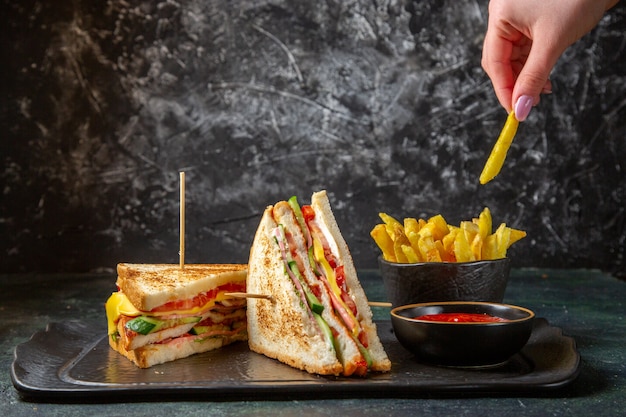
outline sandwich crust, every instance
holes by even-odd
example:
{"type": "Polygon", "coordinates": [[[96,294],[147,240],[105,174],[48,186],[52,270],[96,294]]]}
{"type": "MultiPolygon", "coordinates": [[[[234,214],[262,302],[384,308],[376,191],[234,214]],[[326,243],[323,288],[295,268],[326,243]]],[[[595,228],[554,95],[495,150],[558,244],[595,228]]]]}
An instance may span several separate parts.
{"type": "Polygon", "coordinates": [[[325,375],[340,375],[344,368],[337,359],[333,349],[326,341],[313,318],[309,314],[297,293],[293,283],[286,273],[281,253],[272,236],[272,231],[277,225],[272,216],[273,206],[269,206],[264,212],[251,249],[248,270],[247,291],[252,293],[269,294],[273,300],[256,299],[252,298],[248,299],[247,317],[248,323],[248,342],[250,349],[307,372],[325,375]]]}
{"type": "Polygon", "coordinates": [[[245,341],[247,336],[245,331],[229,337],[219,337],[211,338],[201,341],[190,341],[185,338],[178,338],[166,343],[150,344],[134,350],[128,350],[123,347],[121,343],[117,342],[110,335],[108,339],[110,347],[124,356],[140,368],[148,368],[152,366],[184,358],[194,354],[206,352],[220,348],[238,341],[245,341]]]}
{"type": "MultiPolygon", "coordinates": [[[[140,334],[125,328],[125,324],[133,317],[109,317],[109,308],[107,304],[107,320],[116,320],[117,334],[110,334],[108,338],[111,348],[127,358],[139,367],[144,368],[186,357],[196,353],[206,352],[240,340],[247,340],[245,324],[245,302],[229,303],[231,311],[208,310],[198,314],[197,321],[176,323],[152,333],[140,334]],[[208,337],[202,340],[202,336],[193,336],[188,333],[196,325],[206,318],[210,318],[212,322],[219,324],[220,320],[236,321],[240,324],[241,332],[234,328],[226,334],[206,333],[208,337]]],[[[132,264],[120,263],[118,267],[118,275],[117,284],[121,291],[137,310],[147,312],[170,301],[180,301],[190,299],[200,294],[230,283],[245,283],[247,272],[247,264],[187,264],[182,270],[178,264],[132,264]]]]}
{"type": "MultiPolygon", "coordinates": [[[[331,328],[333,332],[336,342],[340,347],[337,357],[342,364],[343,368],[342,375],[352,375],[357,369],[357,364],[363,359],[360,351],[356,343],[352,338],[348,330],[334,311],[328,288],[318,279],[310,268],[305,268],[302,275],[311,288],[318,286],[317,296],[324,307],[321,315],[331,328]]],[[[298,258],[304,260],[308,260],[307,245],[305,238],[298,223],[293,211],[287,202],[281,201],[274,206],[273,214],[274,220],[278,223],[283,224],[288,241],[293,243],[291,251],[296,253],[298,258]]]]}
{"type": "MultiPolygon", "coordinates": [[[[247,284],[247,291],[255,293],[268,294],[273,297],[272,301],[253,299],[248,300],[248,316],[249,346],[254,351],[279,360],[296,368],[319,374],[350,375],[355,372],[361,375],[364,358],[352,335],[335,312],[329,291],[309,267],[300,268],[304,279],[312,290],[318,285],[316,293],[324,308],[321,314],[333,331],[337,350],[330,346],[318,327],[316,321],[301,298],[286,270],[281,251],[272,232],[280,224],[284,225],[286,242],[295,259],[308,264],[307,243],[289,203],[281,201],[265,210],[251,248],[247,284]]],[[[326,236],[326,240],[333,243],[339,253],[335,254],[343,266],[349,295],[354,300],[358,311],[357,320],[367,336],[369,354],[372,360],[371,371],[386,372],[391,369],[391,363],[380,341],[365,293],[359,281],[349,249],[339,230],[325,190],[312,195],[311,206],[315,213],[316,221],[326,236]]]]}
{"type": "Polygon", "coordinates": [[[231,282],[241,282],[246,280],[247,264],[187,264],[181,269],[179,264],[142,264],[120,263],[117,267],[118,278],[116,283],[129,300],[138,310],[149,311],[170,301],[189,299],[201,293],[231,282]]]}
{"type": "Polygon", "coordinates": [[[340,231],[334,215],[332,211],[326,191],[322,190],[313,194],[311,198],[311,206],[315,211],[317,221],[322,223],[326,226],[337,246],[339,258],[343,261],[344,271],[349,295],[354,301],[357,307],[359,314],[358,318],[361,325],[368,337],[369,344],[368,348],[373,361],[371,369],[374,371],[385,372],[390,371],[391,367],[391,363],[378,336],[376,326],[373,320],[372,312],[365,293],[360,283],[352,257],[347,244],[340,231]]]}

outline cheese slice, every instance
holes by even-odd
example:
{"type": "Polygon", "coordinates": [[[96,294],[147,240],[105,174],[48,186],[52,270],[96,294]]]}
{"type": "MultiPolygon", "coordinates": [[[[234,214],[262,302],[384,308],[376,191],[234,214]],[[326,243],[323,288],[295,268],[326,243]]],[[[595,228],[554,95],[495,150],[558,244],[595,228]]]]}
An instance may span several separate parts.
{"type": "MultiPolygon", "coordinates": [[[[332,291],[336,295],[336,299],[341,306],[343,313],[347,315],[350,321],[355,324],[349,329],[356,338],[361,332],[360,324],[350,309],[345,304],[341,296],[342,292],[337,283],[335,273],[325,256],[323,245],[318,237],[314,235],[313,240],[314,256],[323,269],[332,291]]],[[[350,327],[350,324],[344,321],[346,325],[350,327]]]]}
{"type": "Polygon", "coordinates": [[[120,292],[115,292],[110,296],[105,305],[108,327],[108,334],[114,334],[117,330],[117,323],[121,315],[132,317],[136,317],[142,315],[147,315],[157,317],[161,316],[180,315],[191,315],[203,313],[213,307],[216,302],[231,298],[225,295],[229,291],[219,291],[214,298],[203,305],[194,307],[190,309],[180,310],[171,310],[163,312],[147,312],[139,310],[131,303],[124,293],[120,292]]]}

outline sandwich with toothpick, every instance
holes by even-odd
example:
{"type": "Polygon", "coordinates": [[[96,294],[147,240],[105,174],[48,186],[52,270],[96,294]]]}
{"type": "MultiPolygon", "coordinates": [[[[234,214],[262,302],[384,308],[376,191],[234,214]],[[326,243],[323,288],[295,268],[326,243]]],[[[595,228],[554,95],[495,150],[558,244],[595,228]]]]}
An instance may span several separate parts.
{"type": "Polygon", "coordinates": [[[379,339],[368,301],[360,283],[347,245],[340,232],[325,191],[312,194],[310,205],[300,206],[296,197],[268,206],[264,211],[251,248],[248,266],[247,292],[268,295],[271,299],[248,299],[247,317],[248,325],[248,343],[251,350],[310,373],[325,375],[364,376],[371,372],[388,372],[392,366],[379,339]]]}
{"type": "Polygon", "coordinates": [[[246,321],[246,299],[234,297],[231,293],[245,292],[247,266],[238,264],[189,264],[182,266],[175,264],[136,264],[122,263],[117,265],[117,291],[110,296],[105,305],[108,325],[108,340],[111,347],[141,368],[145,368],[219,348],[237,341],[247,340],[246,321]]]}
{"type": "Polygon", "coordinates": [[[117,265],[117,291],[112,294],[105,304],[108,327],[108,340],[111,347],[141,368],[145,368],[219,348],[234,342],[247,339],[246,322],[246,300],[238,296],[245,292],[247,265],[233,264],[184,264],[185,208],[185,173],[180,171],[180,264],[141,264],[121,263],[117,265]]]}

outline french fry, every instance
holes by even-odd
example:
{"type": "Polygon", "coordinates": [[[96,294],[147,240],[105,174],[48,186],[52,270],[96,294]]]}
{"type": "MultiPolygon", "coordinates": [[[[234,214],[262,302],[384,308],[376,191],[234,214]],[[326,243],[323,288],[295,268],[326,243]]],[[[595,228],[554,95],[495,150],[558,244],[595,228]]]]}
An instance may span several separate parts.
{"type": "Polygon", "coordinates": [[[463,221],[459,224],[461,229],[465,235],[465,237],[468,242],[472,242],[473,241],[475,236],[479,233],[479,229],[478,225],[472,222],[468,221],[463,221]]]}
{"type": "Polygon", "coordinates": [[[526,237],[526,232],[521,230],[515,229],[510,229],[510,233],[511,232],[509,241],[507,249],[514,243],[520,240],[525,237],[526,237]]]}
{"type": "Polygon", "coordinates": [[[441,257],[437,248],[435,242],[431,233],[429,229],[423,228],[418,233],[419,235],[418,246],[421,256],[425,262],[442,262],[441,257]]]}
{"type": "Polygon", "coordinates": [[[420,225],[417,219],[413,218],[405,218],[404,221],[404,225],[405,233],[408,235],[409,232],[413,232],[417,233],[420,229],[422,225],[420,225]]]}
{"type": "Polygon", "coordinates": [[[510,237],[511,233],[511,229],[506,227],[506,223],[501,223],[495,232],[496,240],[496,246],[495,259],[503,258],[506,257],[506,251],[509,246],[510,237]]]}
{"type": "Polygon", "coordinates": [[[472,252],[468,241],[464,232],[459,232],[456,236],[454,242],[454,250],[455,258],[457,262],[468,262],[476,260],[472,252]]]}
{"type": "Polygon", "coordinates": [[[441,240],[437,240],[434,242],[436,248],[439,253],[439,257],[441,260],[441,262],[454,262],[455,260],[453,253],[450,253],[446,251],[441,240]]]}
{"type": "Polygon", "coordinates": [[[500,134],[487,160],[479,178],[479,182],[484,185],[493,179],[500,171],[504,163],[508,151],[516,133],[519,123],[515,116],[513,110],[508,116],[506,121],[500,134]]]}
{"type": "Polygon", "coordinates": [[[481,259],[493,259],[494,255],[495,255],[496,241],[495,235],[491,234],[492,235],[489,235],[484,239],[483,244],[481,251],[481,259]]]}
{"type": "Polygon", "coordinates": [[[472,254],[471,258],[474,260],[481,260],[482,237],[480,235],[479,225],[471,221],[462,221],[460,224],[460,228],[465,236],[465,241],[469,244],[469,249],[472,254]]]}
{"type": "Polygon", "coordinates": [[[478,226],[480,235],[483,240],[492,233],[492,219],[490,211],[486,206],[480,214],[478,218],[473,220],[478,226]]]}
{"type": "Polygon", "coordinates": [[[468,221],[462,221],[457,227],[446,222],[442,215],[431,216],[428,220],[412,218],[404,218],[403,223],[385,213],[378,213],[384,223],[375,225],[370,234],[383,253],[383,257],[386,261],[403,263],[432,262],[468,262],[472,261],[504,258],[508,249],[513,244],[526,236],[526,232],[508,227],[503,223],[493,232],[493,219],[489,210],[486,206],[478,217],[468,221]]]}
{"type": "Polygon", "coordinates": [[[379,212],[379,217],[382,219],[385,224],[393,227],[396,225],[403,225],[398,220],[391,216],[385,213],[381,212],[380,214],[379,212]]]}
{"type": "Polygon", "coordinates": [[[404,254],[403,246],[409,246],[410,248],[410,243],[404,232],[403,226],[399,223],[394,224],[394,231],[393,248],[394,252],[397,262],[404,263],[408,263],[409,261],[405,253],[404,254]]]}
{"type": "Polygon", "coordinates": [[[378,216],[382,219],[388,235],[391,239],[391,240],[395,242],[396,234],[395,230],[398,225],[402,226],[402,225],[398,220],[391,216],[385,213],[381,212],[378,216]]]}
{"type": "Polygon", "coordinates": [[[419,243],[418,245],[419,237],[419,225],[418,221],[414,218],[404,218],[404,230],[407,237],[409,241],[415,255],[417,259],[416,262],[422,262],[424,261],[419,250],[419,243]]]}
{"type": "Polygon", "coordinates": [[[401,248],[403,252],[407,259],[408,264],[409,263],[416,263],[420,262],[420,259],[411,245],[402,245],[401,248]]]}
{"type": "Polygon", "coordinates": [[[370,233],[375,242],[381,250],[383,254],[384,259],[390,262],[397,262],[394,251],[393,246],[393,241],[387,232],[387,230],[384,224],[379,224],[374,227],[370,233]]]}
{"type": "Polygon", "coordinates": [[[448,254],[448,259],[454,259],[452,262],[456,261],[456,258],[454,254],[454,243],[456,236],[460,229],[456,227],[451,227],[450,232],[443,238],[442,243],[444,251],[448,254]]]}
{"type": "Polygon", "coordinates": [[[427,222],[427,227],[431,226],[432,230],[431,230],[433,238],[437,241],[442,239],[449,231],[447,223],[442,215],[438,214],[430,218],[427,222]]]}
{"type": "Polygon", "coordinates": [[[478,232],[474,237],[472,241],[470,243],[470,249],[475,259],[475,260],[479,260],[483,259],[482,256],[482,249],[484,242],[484,240],[478,232]]]}

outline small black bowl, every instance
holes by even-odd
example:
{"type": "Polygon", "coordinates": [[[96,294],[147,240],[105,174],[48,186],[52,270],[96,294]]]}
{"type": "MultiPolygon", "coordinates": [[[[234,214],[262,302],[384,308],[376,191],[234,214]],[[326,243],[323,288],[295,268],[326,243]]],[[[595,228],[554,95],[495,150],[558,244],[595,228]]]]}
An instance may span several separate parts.
{"type": "Polygon", "coordinates": [[[419,360],[438,365],[468,367],[487,366],[497,365],[505,362],[525,345],[531,335],[535,314],[530,309],[506,304],[479,302],[439,302],[407,305],[391,309],[391,319],[395,335],[403,347],[415,354],[419,360]],[[415,317],[442,313],[471,313],[486,314],[508,320],[503,322],[481,322],[475,323],[416,320],[415,317]]]}
{"type": "Polygon", "coordinates": [[[388,300],[394,307],[408,304],[445,301],[473,301],[501,303],[508,283],[511,265],[510,259],[506,258],[468,262],[395,263],[387,261],[379,256],[379,266],[388,300]]]}

